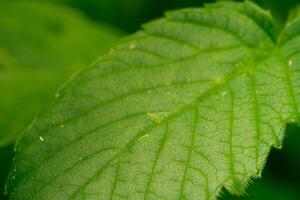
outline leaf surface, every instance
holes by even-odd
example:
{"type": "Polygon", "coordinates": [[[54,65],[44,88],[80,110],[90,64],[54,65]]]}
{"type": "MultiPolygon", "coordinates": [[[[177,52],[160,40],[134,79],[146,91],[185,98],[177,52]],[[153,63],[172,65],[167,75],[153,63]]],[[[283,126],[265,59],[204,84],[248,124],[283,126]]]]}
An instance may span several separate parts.
{"type": "Polygon", "coordinates": [[[205,8],[186,9],[167,13],[166,17],[147,24],[144,29],[125,39],[106,56],[102,57],[95,65],[74,78],[60,93],[54,105],[42,114],[28,129],[17,145],[15,161],[7,186],[11,199],[187,199],[192,200],[216,199],[223,187],[235,194],[242,194],[250,178],[259,177],[271,147],[281,147],[286,124],[298,122],[299,112],[299,45],[300,18],[287,25],[278,38],[275,26],[270,15],[252,3],[226,3],[208,4],[205,8]]]}

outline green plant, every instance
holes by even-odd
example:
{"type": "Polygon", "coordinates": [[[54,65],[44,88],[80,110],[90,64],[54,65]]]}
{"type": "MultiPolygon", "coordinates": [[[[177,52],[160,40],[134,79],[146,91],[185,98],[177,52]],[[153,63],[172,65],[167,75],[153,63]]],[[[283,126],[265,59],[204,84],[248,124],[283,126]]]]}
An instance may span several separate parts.
{"type": "Polygon", "coordinates": [[[102,25],[102,27],[89,22],[82,15],[75,11],[62,6],[58,6],[47,3],[31,2],[32,3],[2,1],[0,4],[0,110],[0,147],[4,146],[15,141],[16,138],[30,122],[52,99],[56,90],[72,72],[87,66],[94,58],[103,53],[122,35],[117,31],[109,27],[102,25]],[[29,27],[28,22],[31,23],[29,27]]]}
{"type": "MultiPolygon", "coordinates": [[[[140,26],[140,24],[145,22],[154,17],[161,16],[161,14],[164,10],[180,6],[192,6],[190,5],[198,6],[205,2],[214,1],[212,0],[189,0],[185,1],[179,0],[41,0],[44,1],[59,3],[71,6],[79,9],[92,19],[96,21],[105,22],[112,24],[131,32],[137,30],[140,26]]],[[[27,0],[14,0],[17,1],[29,1],[27,0]]]]}
{"type": "Polygon", "coordinates": [[[217,199],[223,186],[233,194],[242,194],[251,177],[260,177],[267,155],[272,147],[281,148],[286,123],[299,123],[300,90],[299,69],[300,18],[295,18],[278,34],[270,14],[252,3],[231,3],[227,2],[208,5],[200,9],[187,9],[168,13],[166,17],[147,24],[144,29],[122,41],[90,68],[85,70],[71,80],[58,94],[54,104],[39,116],[17,143],[15,160],[7,185],[7,191],[12,199],[202,199],[217,199]]]}

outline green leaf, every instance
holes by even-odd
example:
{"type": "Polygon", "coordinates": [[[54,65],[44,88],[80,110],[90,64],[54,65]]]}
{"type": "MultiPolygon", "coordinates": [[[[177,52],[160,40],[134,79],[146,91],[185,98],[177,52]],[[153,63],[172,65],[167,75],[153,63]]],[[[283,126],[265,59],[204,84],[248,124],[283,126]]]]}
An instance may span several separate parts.
{"type": "MultiPolygon", "coordinates": [[[[97,1],[93,0],[33,0],[36,1],[43,1],[62,4],[68,5],[78,9],[82,11],[86,15],[92,19],[99,22],[105,22],[126,30],[132,32],[139,28],[141,23],[153,18],[153,14],[157,15],[158,11],[157,9],[163,9],[167,6],[161,5],[160,0],[101,0],[97,1]]],[[[174,4],[174,0],[167,0],[171,2],[164,1],[164,4],[174,4]]],[[[199,6],[199,0],[192,0],[197,2],[199,6]]],[[[27,0],[14,0],[17,1],[29,1],[27,0]]],[[[161,14],[162,12],[158,13],[161,14]]]]}
{"type": "Polygon", "coordinates": [[[1,1],[0,4],[0,106],[0,147],[14,141],[21,131],[31,122],[35,115],[47,105],[54,96],[55,91],[70,74],[79,69],[89,65],[97,55],[105,52],[119,37],[120,33],[106,26],[98,26],[85,19],[82,15],[71,9],[46,3],[39,3],[9,2],[1,1]]]}
{"type": "Polygon", "coordinates": [[[260,177],[267,155],[272,147],[281,147],[285,127],[287,123],[299,122],[299,69],[300,18],[287,25],[278,38],[270,15],[252,3],[226,3],[208,4],[205,8],[187,9],[168,13],[166,17],[147,24],[143,30],[124,40],[111,51],[109,55],[103,57],[92,67],[87,69],[77,76],[60,92],[56,102],[31,125],[17,145],[15,160],[6,188],[12,199],[184,199],[216,199],[223,187],[232,193],[241,195],[251,177],[260,177]]]}

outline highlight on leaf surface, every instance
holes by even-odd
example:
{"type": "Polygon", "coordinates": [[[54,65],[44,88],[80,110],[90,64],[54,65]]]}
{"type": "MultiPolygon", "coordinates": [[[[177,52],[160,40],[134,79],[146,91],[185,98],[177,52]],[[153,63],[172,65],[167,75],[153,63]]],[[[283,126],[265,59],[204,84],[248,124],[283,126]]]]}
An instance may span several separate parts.
{"type": "Polygon", "coordinates": [[[260,177],[268,154],[272,147],[281,148],[286,124],[299,122],[300,84],[299,76],[300,58],[299,52],[300,34],[300,17],[289,23],[278,35],[271,16],[267,12],[250,2],[240,3],[221,2],[200,8],[185,9],[167,13],[166,17],[147,24],[144,29],[123,40],[91,67],[72,79],[67,86],[62,89],[54,104],[40,116],[27,130],[16,146],[16,156],[7,185],[7,191],[12,199],[190,199],[217,199],[223,187],[235,194],[242,194],[250,178],[260,177]]]}
{"type": "Polygon", "coordinates": [[[103,25],[103,27],[94,24],[85,19],[82,15],[72,9],[43,2],[21,2],[1,1],[0,4],[0,147],[13,142],[19,134],[28,125],[38,112],[42,110],[50,101],[53,97],[56,90],[70,74],[77,70],[87,66],[92,62],[95,57],[105,52],[121,35],[118,31],[103,25]]]}

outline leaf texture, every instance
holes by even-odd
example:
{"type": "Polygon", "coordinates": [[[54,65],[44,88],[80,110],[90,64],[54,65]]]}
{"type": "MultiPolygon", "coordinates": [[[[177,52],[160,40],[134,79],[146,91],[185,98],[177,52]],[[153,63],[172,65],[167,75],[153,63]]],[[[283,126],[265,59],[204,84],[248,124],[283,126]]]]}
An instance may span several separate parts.
{"type": "Polygon", "coordinates": [[[154,199],[212,200],[217,198],[223,187],[235,194],[242,194],[251,177],[260,177],[262,170],[271,147],[281,148],[286,123],[298,123],[299,113],[299,64],[300,22],[299,18],[288,24],[279,37],[270,15],[252,3],[226,3],[209,4],[204,8],[186,9],[167,13],[165,18],[159,19],[146,25],[143,30],[121,41],[108,55],[103,57],[93,66],[74,78],[61,92],[54,105],[42,114],[28,129],[17,145],[14,165],[7,186],[11,199],[154,199]]]}

